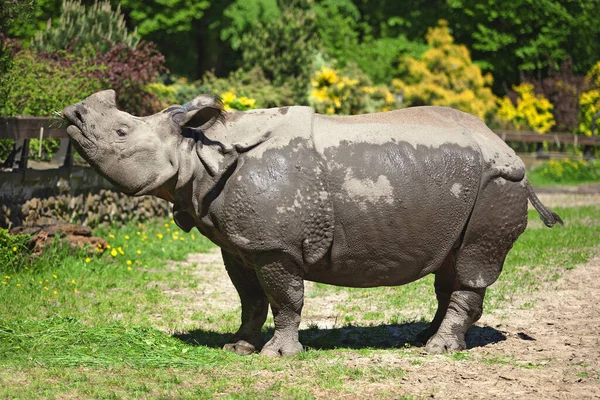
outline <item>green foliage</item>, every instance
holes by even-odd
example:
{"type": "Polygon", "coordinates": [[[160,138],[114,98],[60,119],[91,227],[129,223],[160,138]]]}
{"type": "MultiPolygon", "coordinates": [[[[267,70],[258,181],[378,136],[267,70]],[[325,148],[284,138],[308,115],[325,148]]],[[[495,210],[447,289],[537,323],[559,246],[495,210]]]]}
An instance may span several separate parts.
{"type": "Polygon", "coordinates": [[[594,182],[600,182],[600,160],[576,160],[565,159],[561,160],[553,160],[536,168],[528,174],[530,181],[535,185],[541,185],[578,184],[594,182]]]}
{"type": "Polygon", "coordinates": [[[597,38],[600,33],[597,11],[600,7],[600,0],[582,0],[576,1],[554,0],[521,0],[517,1],[475,0],[446,0],[450,10],[449,20],[456,29],[455,33],[458,40],[472,48],[477,58],[485,61],[486,69],[492,70],[500,83],[517,83],[520,71],[531,73],[544,71],[549,66],[558,67],[559,63],[571,56],[575,62],[574,67],[576,73],[585,73],[594,63],[600,50],[600,42],[597,38]]]}
{"type": "Polygon", "coordinates": [[[556,124],[552,112],[553,106],[547,99],[540,95],[534,94],[534,86],[528,83],[524,83],[513,88],[518,95],[515,107],[509,97],[505,97],[499,101],[499,109],[497,115],[500,121],[513,127],[517,130],[531,130],[540,133],[546,133],[556,124]]]}
{"type": "MultiPolygon", "coordinates": [[[[266,78],[276,86],[289,86],[293,92],[297,103],[306,103],[306,95],[311,74],[313,70],[313,61],[317,50],[316,24],[316,17],[314,12],[298,5],[288,5],[282,9],[280,19],[265,24],[259,23],[253,31],[243,36],[241,40],[242,62],[244,66],[260,67],[263,71],[266,78]]],[[[312,0],[304,0],[305,6],[312,4],[312,0]]]]}
{"type": "Polygon", "coordinates": [[[493,80],[491,74],[483,75],[480,68],[472,62],[468,49],[463,45],[454,44],[454,40],[445,21],[440,21],[437,27],[429,29],[426,37],[429,48],[419,60],[409,56],[402,59],[400,66],[400,78],[393,81],[394,90],[403,93],[404,100],[409,106],[426,105],[449,106],[475,115],[483,119],[490,117],[496,108],[496,99],[491,90],[490,86],[493,80]]]}
{"type": "Polygon", "coordinates": [[[396,107],[396,99],[386,86],[373,86],[369,77],[353,64],[339,73],[330,67],[323,67],[315,73],[311,82],[313,87],[309,97],[310,103],[317,112],[325,114],[362,114],[383,111],[387,111],[396,107]]]}
{"type": "Polygon", "coordinates": [[[352,55],[355,54],[359,45],[360,34],[359,27],[360,13],[351,0],[323,0],[315,4],[314,9],[316,17],[316,25],[319,38],[322,46],[326,49],[327,55],[338,61],[338,67],[344,67],[352,59],[352,55]]]}
{"type": "Polygon", "coordinates": [[[229,43],[233,50],[239,50],[242,43],[242,37],[257,29],[257,24],[264,25],[278,20],[281,16],[281,11],[276,0],[235,0],[224,10],[223,15],[225,21],[220,31],[220,38],[224,41],[229,43]]]}
{"type": "Polygon", "coordinates": [[[53,111],[61,110],[67,105],[72,104],[103,88],[101,80],[93,76],[103,69],[91,61],[62,52],[56,57],[43,56],[30,50],[24,50],[17,53],[14,58],[12,68],[0,77],[0,86],[7,89],[0,101],[0,115],[7,116],[23,115],[42,116],[51,116],[53,111]]]}
{"type": "Polygon", "coordinates": [[[108,1],[95,2],[93,6],[87,7],[78,1],[70,0],[63,0],[61,13],[58,22],[53,25],[49,18],[46,29],[38,32],[32,41],[32,46],[39,51],[51,52],[69,48],[74,54],[82,54],[90,45],[100,52],[106,52],[116,43],[124,43],[131,48],[135,48],[139,41],[136,30],[129,34],[119,5],[114,12],[108,1]]]}
{"type": "Polygon", "coordinates": [[[160,35],[169,34],[183,33],[192,31],[194,27],[194,22],[202,18],[206,9],[210,6],[211,2],[206,0],[197,1],[193,0],[170,0],[166,2],[162,1],[130,0],[121,0],[120,3],[123,9],[127,11],[133,25],[137,26],[139,34],[145,36],[152,34],[160,35]]]}
{"type": "Polygon", "coordinates": [[[280,85],[275,85],[268,80],[260,67],[255,67],[248,71],[240,69],[232,73],[227,78],[217,78],[213,73],[207,73],[202,82],[202,86],[204,91],[217,95],[226,92],[231,91],[241,96],[246,96],[255,99],[257,108],[265,108],[287,106],[296,104],[296,97],[290,86],[286,84],[280,85]]]}

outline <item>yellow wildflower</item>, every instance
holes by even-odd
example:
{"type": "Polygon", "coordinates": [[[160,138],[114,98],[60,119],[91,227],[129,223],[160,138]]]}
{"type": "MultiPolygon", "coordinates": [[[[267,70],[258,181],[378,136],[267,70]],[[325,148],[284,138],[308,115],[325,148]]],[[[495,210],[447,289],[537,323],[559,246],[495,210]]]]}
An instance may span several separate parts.
{"type": "Polygon", "coordinates": [[[127,266],[127,270],[130,271],[133,269],[129,266],[128,268],[127,266]]]}
{"type": "Polygon", "coordinates": [[[136,250],[136,252],[138,255],[141,254],[141,250],[137,249],[139,250],[136,250]]]}
{"type": "Polygon", "coordinates": [[[236,99],[236,95],[231,91],[227,91],[229,92],[222,93],[221,96],[223,103],[228,104],[226,103],[231,103],[236,99]]]}
{"type": "Polygon", "coordinates": [[[166,223],[163,225],[168,228],[170,226],[168,225],[170,224],[166,223]]]}
{"type": "Polygon", "coordinates": [[[131,238],[127,235],[125,235],[125,239],[128,240],[131,238]]]}
{"type": "Polygon", "coordinates": [[[21,283],[17,283],[16,285],[17,287],[21,287],[23,285],[21,283]]]}
{"type": "Polygon", "coordinates": [[[11,277],[7,275],[3,277],[6,279],[11,279],[11,277]]]}
{"type": "Polygon", "coordinates": [[[124,252],[121,247],[118,247],[117,251],[122,255],[124,255],[124,252]]]}
{"type": "Polygon", "coordinates": [[[118,253],[117,252],[115,249],[112,249],[110,254],[111,254],[112,257],[116,257],[118,253]]]}
{"type": "Polygon", "coordinates": [[[239,98],[239,101],[242,106],[246,106],[251,108],[255,106],[256,100],[244,96],[239,98]]]}
{"type": "Polygon", "coordinates": [[[13,249],[13,252],[17,252],[17,247],[13,247],[12,251],[13,249]]]}
{"type": "Polygon", "coordinates": [[[78,293],[78,290],[76,289],[74,289],[74,293],[78,293]]]}
{"type": "Polygon", "coordinates": [[[184,241],[184,237],[180,237],[179,239],[180,241],[184,241]]]}
{"type": "Polygon", "coordinates": [[[137,235],[141,235],[141,232],[139,231],[136,232],[137,235]]]}
{"type": "Polygon", "coordinates": [[[54,290],[53,293],[55,295],[58,293],[57,290],[54,290]]]}
{"type": "Polygon", "coordinates": [[[70,283],[75,284],[75,280],[74,279],[70,281],[72,282],[70,283]]]}
{"type": "Polygon", "coordinates": [[[111,248],[111,245],[109,244],[107,244],[106,248],[109,249],[111,248]]]}
{"type": "Polygon", "coordinates": [[[5,281],[2,282],[3,285],[7,285],[7,282],[5,281]]]}
{"type": "Polygon", "coordinates": [[[333,107],[329,107],[326,109],[326,113],[329,114],[333,114],[335,113],[335,109],[333,107]]]}
{"type": "Polygon", "coordinates": [[[86,263],[89,263],[91,260],[88,256],[85,260],[86,263]]]}
{"type": "Polygon", "coordinates": [[[47,286],[44,286],[44,290],[49,290],[47,286]]]}
{"type": "Polygon", "coordinates": [[[195,236],[193,233],[191,236],[192,241],[193,240],[195,240],[195,236]]]}
{"type": "Polygon", "coordinates": [[[131,260],[127,260],[126,263],[127,265],[131,265],[132,263],[132,261],[131,260]]]}
{"type": "Polygon", "coordinates": [[[54,279],[57,279],[58,278],[57,275],[54,274],[52,275],[54,279]]]}
{"type": "Polygon", "coordinates": [[[113,239],[115,238],[114,234],[109,234],[109,236],[112,240],[113,239]]]}
{"type": "Polygon", "coordinates": [[[159,233],[156,235],[158,239],[162,239],[163,237],[164,236],[160,233],[159,233]]]}

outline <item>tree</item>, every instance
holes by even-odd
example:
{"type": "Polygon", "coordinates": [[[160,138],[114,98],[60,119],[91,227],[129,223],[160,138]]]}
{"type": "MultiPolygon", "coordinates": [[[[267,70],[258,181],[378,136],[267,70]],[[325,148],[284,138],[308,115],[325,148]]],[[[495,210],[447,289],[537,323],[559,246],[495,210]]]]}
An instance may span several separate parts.
{"type": "Polygon", "coordinates": [[[451,12],[448,18],[458,41],[464,43],[473,50],[475,58],[479,59],[483,68],[494,73],[497,83],[496,89],[501,89],[519,81],[521,73],[540,76],[546,72],[550,66],[556,69],[560,63],[572,57],[574,61],[574,72],[582,75],[592,66],[600,52],[600,25],[597,11],[600,7],[600,0],[516,0],[508,1],[486,0],[446,0],[451,12]]]}

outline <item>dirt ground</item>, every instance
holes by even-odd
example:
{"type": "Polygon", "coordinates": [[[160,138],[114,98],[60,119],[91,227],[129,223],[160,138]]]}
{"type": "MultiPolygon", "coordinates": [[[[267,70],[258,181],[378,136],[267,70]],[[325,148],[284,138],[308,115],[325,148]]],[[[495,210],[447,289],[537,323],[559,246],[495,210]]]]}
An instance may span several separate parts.
{"type": "MultiPolygon", "coordinates": [[[[600,399],[600,253],[586,264],[564,272],[558,280],[548,283],[539,291],[531,294],[492,313],[484,311],[483,317],[467,335],[467,344],[470,349],[464,355],[464,359],[417,353],[415,357],[399,358],[395,355],[371,357],[358,357],[350,362],[356,365],[392,365],[407,371],[401,379],[401,387],[393,390],[420,398],[458,399],[463,398],[551,399],[600,399]]],[[[204,299],[213,299],[211,307],[230,309],[239,304],[232,286],[224,272],[218,252],[207,254],[193,254],[188,260],[211,275],[204,299]],[[227,301],[223,302],[223,293],[230,293],[227,301]]],[[[329,325],[327,318],[334,315],[334,303],[343,299],[310,298],[312,283],[306,283],[307,300],[305,317],[302,328],[306,328],[308,322],[329,325]],[[316,316],[323,316],[323,321],[315,321],[316,316]]],[[[540,198],[548,207],[600,204],[600,194],[574,193],[540,193],[540,198]]],[[[365,388],[364,397],[379,398],[377,393],[390,388],[382,382],[365,388]]]]}

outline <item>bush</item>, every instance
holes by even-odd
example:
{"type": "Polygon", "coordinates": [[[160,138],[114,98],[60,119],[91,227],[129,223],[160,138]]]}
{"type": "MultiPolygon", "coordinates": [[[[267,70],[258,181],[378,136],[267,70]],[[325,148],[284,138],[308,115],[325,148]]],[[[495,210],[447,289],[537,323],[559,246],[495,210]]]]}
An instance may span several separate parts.
{"type": "Polygon", "coordinates": [[[14,56],[11,67],[7,72],[0,77],[0,86],[6,89],[0,101],[0,115],[7,116],[25,115],[38,116],[51,116],[52,112],[61,110],[66,106],[74,103],[103,88],[103,84],[100,78],[106,68],[88,59],[77,57],[64,51],[52,55],[37,53],[29,49],[19,52],[14,56]]]}
{"type": "Polygon", "coordinates": [[[123,43],[131,48],[135,48],[139,42],[136,29],[130,34],[126,27],[124,18],[120,10],[120,4],[114,12],[108,1],[96,2],[87,8],[78,1],[62,0],[62,11],[57,24],[53,25],[49,19],[46,29],[37,32],[32,42],[32,46],[39,51],[52,52],[69,48],[75,54],[82,54],[91,43],[97,52],[108,52],[115,43],[123,43]]]}
{"type": "Polygon", "coordinates": [[[441,20],[436,28],[429,28],[426,38],[429,48],[420,59],[409,56],[402,59],[399,67],[400,79],[394,79],[392,83],[395,90],[403,93],[403,99],[407,106],[428,105],[449,106],[475,115],[483,119],[490,119],[496,109],[496,98],[493,94],[490,87],[493,82],[491,74],[482,75],[481,68],[472,63],[469,51],[464,45],[456,45],[445,21],[441,20]]]}
{"type": "Polygon", "coordinates": [[[239,70],[232,73],[226,78],[217,78],[214,74],[210,73],[206,74],[202,81],[201,90],[216,95],[231,91],[241,96],[246,96],[255,99],[257,108],[264,108],[288,106],[297,104],[295,94],[291,87],[286,83],[279,85],[274,84],[266,78],[263,71],[260,67],[256,67],[249,71],[239,70]]]}
{"type": "Polygon", "coordinates": [[[165,84],[161,82],[157,82],[151,83],[146,86],[147,91],[157,96],[164,106],[167,106],[177,104],[184,104],[204,92],[201,84],[191,83],[184,77],[176,79],[172,84],[165,84]]]}
{"type": "MultiPolygon", "coordinates": [[[[594,115],[600,112],[600,60],[589,72],[586,76],[586,83],[592,88],[582,94],[579,100],[579,104],[580,108],[579,113],[579,121],[578,132],[585,135],[590,136],[592,135],[591,128],[594,115]]],[[[595,134],[600,136],[600,127],[597,127],[595,134]]]]}
{"type": "Polygon", "coordinates": [[[534,183],[538,180],[541,184],[548,183],[580,183],[600,181],[600,160],[593,160],[587,161],[582,159],[575,161],[569,159],[559,160],[553,160],[535,169],[529,174],[534,183]]]}
{"type": "Polygon", "coordinates": [[[323,67],[315,73],[311,82],[313,87],[309,97],[310,103],[318,113],[333,114],[359,114],[389,110],[396,107],[396,99],[386,86],[373,86],[369,77],[356,66],[350,66],[340,74],[330,67],[323,67]]]}
{"type": "Polygon", "coordinates": [[[499,106],[498,117],[503,123],[512,125],[515,129],[520,130],[525,129],[534,131],[541,134],[549,131],[555,124],[554,117],[552,113],[553,106],[547,99],[542,96],[536,96],[534,93],[534,86],[529,83],[523,83],[512,88],[518,95],[515,107],[509,97],[505,97],[499,101],[499,106]]]}

